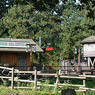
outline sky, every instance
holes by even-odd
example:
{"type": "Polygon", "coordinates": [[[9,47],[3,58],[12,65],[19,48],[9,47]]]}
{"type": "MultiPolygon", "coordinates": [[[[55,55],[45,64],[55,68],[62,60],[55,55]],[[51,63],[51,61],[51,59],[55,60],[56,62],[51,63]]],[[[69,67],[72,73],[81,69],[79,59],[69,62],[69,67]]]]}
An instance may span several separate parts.
{"type": "MultiPolygon", "coordinates": [[[[76,4],[81,4],[79,0],[76,0],[76,4]]],[[[59,0],[60,4],[59,2],[60,5],[63,3],[61,2],[65,0],[59,0]]]]}

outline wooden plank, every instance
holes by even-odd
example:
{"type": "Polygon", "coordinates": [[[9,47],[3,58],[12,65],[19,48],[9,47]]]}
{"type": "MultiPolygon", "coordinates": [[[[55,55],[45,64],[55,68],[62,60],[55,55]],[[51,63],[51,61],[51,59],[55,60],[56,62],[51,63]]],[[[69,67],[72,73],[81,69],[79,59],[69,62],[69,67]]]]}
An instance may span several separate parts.
{"type": "Polygon", "coordinates": [[[80,77],[84,77],[95,78],[95,76],[93,75],[79,75],[80,77]]]}
{"type": "MultiPolygon", "coordinates": [[[[32,80],[26,80],[18,79],[14,79],[14,81],[19,82],[23,82],[34,83],[34,81],[32,80]]],[[[38,82],[36,83],[41,83],[39,82],[38,82]]],[[[10,78],[9,80],[11,80],[10,78]]]]}
{"type": "Polygon", "coordinates": [[[11,77],[4,76],[0,76],[1,79],[11,79],[11,77]]]}
{"type": "Polygon", "coordinates": [[[11,84],[11,89],[15,88],[14,87],[14,66],[12,69],[12,73],[11,84]]]}
{"type": "MultiPolygon", "coordinates": [[[[20,89],[32,89],[32,87],[15,87],[13,88],[20,89]]],[[[10,88],[12,87],[7,87],[10,88]]]]}
{"type": "Polygon", "coordinates": [[[49,84],[36,84],[39,85],[46,86],[55,87],[55,85],[49,84]]]}
{"type": "Polygon", "coordinates": [[[37,90],[37,70],[35,70],[34,82],[34,89],[37,90]]]}
{"type": "MultiPolygon", "coordinates": [[[[32,74],[35,72],[33,71],[16,71],[13,73],[24,74],[22,73],[26,74],[30,74],[28,73],[32,74]]],[[[8,72],[11,73],[12,73],[12,71],[8,72]]]]}
{"type": "Polygon", "coordinates": [[[57,73],[52,74],[48,73],[39,73],[36,75],[43,76],[55,76],[56,74],[57,73]]]}
{"type": "Polygon", "coordinates": [[[58,84],[58,86],[66,86],[64,85],[69,86],[81,87],[85,87],[85,85],[80,85],[68,84],[58,84]]]}
{"type": "Polygon", "coordinates": [[[12,70],[12,68],[4,67],[0,66],[0,69],[12,70]]]}
{"type": "MultiPolygon", "coordinates": [[[[39,73],[42,71],[37,71],[37,75],[42,76],[55,76],[57,74],[55,73],[52,74],[48,73],[39,73]]],[[[16,71],[13,73],[18,73],[23,74],[21,73],[28,74],[26,73],[30,74],[28,73],[32,74],[35,74],[34,71],[16,71]]],[[[11,71],[8,73],[12,73],[12,71],[11,71]]]]}
{"type": "Polygon", "coordinates": [[[74,90],[77,92],[86,92],[86,90],[74,90]]]}
{"type": "MultiPolygon", "coordinates": [[[[14,89],[32,89],[34,87],[14,87],[14,89]]],[[[37,87],[38,90],[40,87],[37,87]]],[[[7,87],[10,88],[12,87],[7,87]]]]}
{"type": "Polygon", "coordinates": [[[90,90],[95,91],[95,88],[91,88],[81,87],[79,88],[86,90],[90,90]]]}
{"type": "MultiPolygon", "coordinates": [[[[86,79],[86,77],[74,76],[68,76],[60,75],[60,78],[67,78],[78,79],[86,79]]],[[[56,77],[56,76],[55,75],[55,77],[56,77]]]]}

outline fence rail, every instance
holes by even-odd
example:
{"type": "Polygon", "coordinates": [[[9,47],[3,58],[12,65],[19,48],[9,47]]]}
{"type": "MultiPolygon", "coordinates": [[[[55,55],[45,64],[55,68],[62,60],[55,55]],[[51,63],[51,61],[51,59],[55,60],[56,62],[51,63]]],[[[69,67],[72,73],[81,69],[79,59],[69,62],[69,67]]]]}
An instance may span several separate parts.
{"type": "MultiPolygon", "coordinates": [[[[47,72],[47,73],[56,73],[56,71],[58,71],[61,70],[62,73],[64,74],[79,74],[79,73],[82,73],[85,72],[89,74],[95,74],[94,72],[95,72],[95,67],[94,66],[92,67],[91,66],[73,66],[73,65],[72,66],[70,65],[70,66],[44,66],[44,65],[43,66],[27,66],[26,68],[27,68],[28,71],[29,71],[29,69],[28,68],[30,68],[30,71],[31,71],[31,68],[34,68],[34,69],[32,69],[32,70],[35,70],[36,67],[37,71],[42,71],[43,73],[46,73],[47,72]]],[[[19,67],[17,66],[14,67],[15,69],[19,69],[19,67]]],[[[23,69],[25,66],[21,66],[23,69]]],[[[23,71],[24,72],[24,71],[23,71]]],[[[29,73],[29,72],[28,72],[29,73]]],[[[31,72],[30,73],[31,73],[31,72]]]]}
{"type": "MultiPolygon", "coordinates": [[[[95,76],[91,75],[86,75],[84,72],[83,75],[73,76],[62,75],[60,72],[62,71],[60,69],[58,73],[58,71],[55,73],[41,73],[41,71],[37,71],[36,69],[33,71],[19,71],[14,69],[14,67],[9,69],[10,68],[4,67],[4,68],[0,66],[0,69],[6,69],[10,71],[8,72],[12,75],[9,77],[5,76],[1,76],[0,74],[0,78],[3,79],[5,79],[3,78],[10,80],[11,82],[11,89],[14,89],[15,88],[14,85],[14,81],[19,82],[17,81],[22,82],[30,82],[28,83],[33,82],[34,84],[34,89],[37,90],[39,85],[45,86],[49,86],[54,87],[54,93],[58,87],[63,87],[65,85],[72,86],[76,86],[82,88],[82,90],[90,89],[85,87],[86,83],[86,78],[90,77],[91,78],[95,78],[95,76]],[[39,76],[47,76],[45,77],[54,76],[52,77],[56,78],[56,83],[54,84],[43,84],[40,82],[39,82],[37,78],[39,76]],[[75,79],[79,79],[83,80],[83,84],[81,85],[79,85],[75,84],[77,85],[72,84],[60,83],[60,78],[75,79]],[[26,74],[30,74],[34,75],[34,80],[26,80],[20,79],[14,76],[14,74],[22,74],[22,73],[26,74]]],[[[31,87],[15,87],[17,88],[29,88],[31,87]]],[[[93,89],[89,88],[91,89],[89,90],[95,90],[93,89]]]]}
{"type": "Polygon", "coordinates": [[[12,70],[12,68],[4,67],[0,66],[0,69],[12,70]]]}

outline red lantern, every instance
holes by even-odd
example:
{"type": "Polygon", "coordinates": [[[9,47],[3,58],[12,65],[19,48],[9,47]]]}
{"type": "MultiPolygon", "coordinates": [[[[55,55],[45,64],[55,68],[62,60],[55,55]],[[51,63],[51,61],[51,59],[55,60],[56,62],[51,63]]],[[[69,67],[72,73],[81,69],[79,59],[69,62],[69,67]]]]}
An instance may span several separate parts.
{"type": "Polygon", "coordinates": [[[46,48],[46,51],[50,51],[54,49],[52,48],[46,48]]]}

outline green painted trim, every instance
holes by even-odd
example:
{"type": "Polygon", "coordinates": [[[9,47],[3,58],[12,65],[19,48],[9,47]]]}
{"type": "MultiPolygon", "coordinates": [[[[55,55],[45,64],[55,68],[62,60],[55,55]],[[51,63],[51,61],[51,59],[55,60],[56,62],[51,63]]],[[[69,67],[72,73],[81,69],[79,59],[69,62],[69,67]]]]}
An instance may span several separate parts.
{"type": "MultiPolygon", "coordinates": [[[[15,42],[13,41],[6,41],[8,42],[4,41],[0,41],[0,48],[27,48],[26,44],[30,44],[30,42],[22,42],[18,41],[20,42],[16,41],[15,42]]],[[[28,47],[29,47],[29,46],[28,45],[28,47]]]]}
{"type": "Polygon", "coordinates": [[[0,40],[0,42],[26,42],[31,43],[28,41],[12,41],[4,40],[0,40]]]}
{"type": "MultiPolygon", "coordinates": [[[[26,49],[26,47],[0,47],[1,48],[15,48],[18,49],[16,48],[26,49]]],[[[27,48],[30,49],[30,47],[27,48]]]]}

